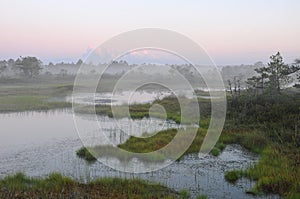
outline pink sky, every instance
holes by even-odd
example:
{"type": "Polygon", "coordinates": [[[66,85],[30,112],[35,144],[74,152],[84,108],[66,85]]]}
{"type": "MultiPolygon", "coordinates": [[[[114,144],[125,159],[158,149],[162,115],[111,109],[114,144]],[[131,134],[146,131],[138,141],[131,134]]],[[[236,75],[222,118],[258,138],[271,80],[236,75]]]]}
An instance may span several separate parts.
{"type": "Polygon", "coordinates": [[[139,28],[150,27],[170,29],[183,34],[194,40],[205,49],[216,63],[221,65],[232,64],[253,63],[257,61],[267,61],[270,55],[278,51],[282,52],[286,62],[291,62],[296,58],[300,58],[300,28],[299,24],[300,14],[300,1],[294,0],[285,0],[263,1],[259,0],[247,1],[230,0],[226,1],[217,0],[209,1],[172,1],[168,0],[163,2],[157,0],[146,2],[136,0],[128,1],[86,1],[82,0],[74,1],[69,0],[45,2],[34,0],[23,1],[19,0],[0,1],[0,59],[15,58],[20,56],[33,55],[39,57],[43,62],[54,61],[75,61],[83,56],[88,49],[96,47],[106,40],[117,34],[139,28]]]}

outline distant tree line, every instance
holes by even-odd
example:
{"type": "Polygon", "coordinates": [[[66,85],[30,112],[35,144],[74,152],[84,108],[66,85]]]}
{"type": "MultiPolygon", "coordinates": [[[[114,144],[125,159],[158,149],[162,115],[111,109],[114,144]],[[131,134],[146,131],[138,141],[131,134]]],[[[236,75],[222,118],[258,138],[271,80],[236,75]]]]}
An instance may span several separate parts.
{"type": "Polygon", "coordinates": [[[36,57],[32,57],[28,56],[29,57],[21,57],[16,60],[10,59],[7,62],[6,60],[0,61],[0,74],[1,74],[6,70],[9,68],[17,74],[21,74],[20,75],[25,77],[30,78],[36,77],[40,73],[41,67],[42,62],[38,59],[36,57]]]}
{"type": "MultiPolygon", "coordinates": [[[[64,77],[68,75],[75,75],[78,69],[82,65],[88,65],[87,69],[90,69],[90,71],[85,71],[90,74],[95,74],[97,71],[97,66],[102,66],[107,64],[96,64],[90,63],[88,64],[84,63],[82,59],[79,59],[76,63],[70,62],[72,63],[59,62],[61,63],[55,63],[50,62],[46,65],[42,63],[42,61],[35,57],[31,56],[24,57],[20,57],[15,60],[14,59],[4,60],[0,60],[0,77],[10,77],[15,76],[27,78],[31,79],[43,74],[47,76],[50,76],[54,74],[57,76],[64,77]]],[[[117,65],[118,66],[130,66],[125,60],[120,60],[118,61],[114,61],[110,64],[113,66],[117,65]]]]}
{"type": "MultiPolygon", "coordinates": [[[[11,76],[15,75],[16,76],[20,76],[26,78],[34,78],[41,74],[41,72],[43,68],[59,66],[61,67],[64,66],[80,66],[84,62],[80,59],[78,60],[76,64],[72,63],[71,64],[62,62],[58,64],[54,64],[51,62],[47,65],[43,65],[42,61],[35,57],[31,56],[27,56],[25,57],[20,57],[15,60],[14,59],[4,60],[0,60],[0,77],[4,75],[5,73],[10,75],[6,76],[11,76]]],[[[64,76],[67,74],[67,70],[65,69],[61,69],[59,74],[57,75],[64,76]]],[[[48,71],[44,73],[47,75],[52,74],[48,71]]]]}

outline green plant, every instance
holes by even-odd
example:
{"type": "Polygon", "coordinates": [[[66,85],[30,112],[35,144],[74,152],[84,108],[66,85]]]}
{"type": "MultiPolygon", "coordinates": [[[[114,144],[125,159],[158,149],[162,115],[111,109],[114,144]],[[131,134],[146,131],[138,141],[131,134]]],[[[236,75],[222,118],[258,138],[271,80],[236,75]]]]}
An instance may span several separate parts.
{"type": "Polygon", "coordinates": [[[91,152],[92,149],[86,148],[88,147],[84,147],[80,148],[78,151],[77,149],[76,155],[80,158],[87,160],[89,162],[93,162],[97,160],[93,154],[91,152]]]}
{"type": "Polygon", "coordinates": [[[219,156],[220,152],[221,153],[220,149],[219,149],[215,147],[211,150],[211,152],[210,153],[214,156],[219,156]]]}
{"type": "Polygon", "coordinates": [[[198,198],[196,199],[205,199],[209,198],[205,195],[201,195],[196,197],[198,198]]]}
{"type": "Polygon", "coordinates": [[[69,178],[70,177],[65,177],[58,173],[54,173],[45,178],[30,178],[21,173],[16,173],[18,174],[7,176],[0,180],[1,189],[0,190],[0,198],[118,198],[144,198],[148,199],[155,198],[175,198],[179,195],[174,191],[161,185],[147,182],[143,180],[135,179],[105,178],[97,179],[87,184],[83,184],[69,178]]]}
{"type": "Polygon", "coordinates": [[[183,199],[187,199],[191,197],[191,195],[189,191],[187,190],[181,190],[179,193],[180,198],[183,199]]]}
{"type": "Polygon", "coordinates": [[[238,170],[231,170],[233,171],[229,171],[225,173],[225,177],[226,181],[230,182],[231,183],[236,183],[237,180],[243,176],[243,175],[242,171],[238,170]]]}

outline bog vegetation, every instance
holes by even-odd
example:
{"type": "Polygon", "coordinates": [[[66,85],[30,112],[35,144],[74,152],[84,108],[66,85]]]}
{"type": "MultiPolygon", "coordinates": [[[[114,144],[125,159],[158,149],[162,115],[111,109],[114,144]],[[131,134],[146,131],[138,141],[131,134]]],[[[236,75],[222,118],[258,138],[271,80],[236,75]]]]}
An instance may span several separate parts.
{"type": "MultiPolygon", "coordinates": [[[[254,194],[267,193],[277,194],[289,198],[300,198],[300,136],[299,132],[300,126],[300,90],[297,83],[292,87],[286,87],[287,84],[291,82],[292,76],[300,72],[299,59],[292,65],[288,65],[284,63],[280,53],[270,56],[270,63],[266,66],[262,66],[255,69],[256,75],[247,80],[248,89],[241,89],[240,83],[236,77],[232,80],[228,80],[228,107],[225,125],[223,132],[218,142],[211,152],[212,155],[218,156],[227,144],[238,144],[255,153],[262,154],[259,162],[254,166],[246,170],[240,171],[238,170],[228,171],[224,177],[229,183],[234,183],[240,178],[245,177],[257,181],[254,189],[247,192],[254,194]]],[[[119,147],[131,152],[147,152],[156,150],[164,146],[171,141],[176,134],[176,129],[171,130],[162,131],[149,138],[139,138],[131,137],[124,143],[119,145],[119,147]]],[[[197,135],[192,144],[185,153],[186,154],[199,152],[200,147],[206,132],[209,122],[209,118],[210,102],[200,99],[200,109],[202,112],[200,126],[197,135]]],[[[176,118],[180,116],[180,107],[176,103],[176,99],[168,98],[155,103],[161,103],[166,107],[171,106],[173,110],[168,112],[176,118]]],[[[147,117],[147,110],[151,105],[138,105],[137,110],[144,110],[140,113],[140,117],[147,117]]],[[[89,154],[89,150],[97,149],[92,147],[88,149],[82,147],[81,151],[89,154]]],[[[181,121],[175,119],[176,123],[181,121]]]]}
{"type": "Polygon", "coordinates": [[[31,178],[26,176],[22,173],[18,173],[14,175],[5,177],[4,179],[0,180],[0,198],[22,198],[26,199],[41,198],[89,198],[93,199],[104,198],[155,198],[179,198],[179,194],[172,190],[159,184],[149,183],[142,180],[136,179],[105,178],[95,180],[86,184],[75,181],[68,177],[65,177],[57,173],[54,173],[45,178],[31,178]]]}
{"type": "MultiPolygon", "coordinates": [[[[241,178],[245,177],[256,181],[256,185],[248,192],[253,194],[268,193],[276,194],[288,198],[300,198],[300,136],[299,132],[300,126],[300,60],[295,60],[294,64],[285,64],[280,53],[270,56],[270,62],[266,65],[256,63],[256,68],[250,67],[252,76],[246,79],[237,75],[229,76],[230,67],[225,67],[222,71],[223,77],[227,77],[227,114],[224,129],[218,142],[210,153],[217,157],[228,144],[239,144],[251,151],[261,155],[259,162],[252,167],[245,170],[239,170],[227,171],[224,177],[230,183],[235,183],[241,178]]],[[[149,185],[140,181],[132,181],[130,186],[128,180],[114,179],[105,179],[87,184],[81,184],[56,174],[45,179],[32,179],[20,174],[9,176],[0,181],[1,193],[5,196],[17,197],[23,194],[32,194],[37,197],[50,197],[56,196],[61,197],[72,192],[89,197],[94,196],[83,194],[107,194],[104,196],[112,196],[121,198],[129,195],[137,198],[141,196],[148,198],[165,197],[173,198],[175,194],[168,189],[157,185],[149,185]],[[110,186],[119,188],[125,186],[120,192],[108,191],[110,186]],[[95,185],[102,188],[101,193],[95,185]],[[52,188],[58,192],[51,192],[52,188]]],[[[21,76],[25,76],[38,84],[27,83],[24,79],[19,79],[17,84],[8,85],[9,79],[5,79],[6,83],[0,89],[0,111],[44,110],[71,106],[68,102],[53,101],[51,97],[56,96],[64,97],[72,91],[72,82],[75,77],[66,75],[65,70],[60,76],[48,77],[48,82],[40,83],[39,78],[41,70],[39,60],[31,58],[22,58],[17,61],[0,62],[0,74],[5,72],[10,65],[14,66],[21,76]]],[[[119,145],[122,149],[137,153],[154,151],[168,144],[177,133],[174,128],[159,132],[150,138],[142,138],[130,137],[126,142],[119,145]]],[[[167,119],[180,123],[187,123],[190,118],[181,118],[180,106],[177,99],[172,96],[146,104],[136,104],[129,106],[131,118],[137,119],[149,116],[149,108],[154,104],[159,104],[165,107],[167,114],[167,119]]],[[[201,114],[200,127],[193,142],[184,155],[198,152],[208,127],[210,115],[210,100],[198,98],[201,114]]],[[[88,148],[83,148],[77,151],[78,156],[92,162],[96,160],[93,155],[101,155],[97,151],[106,150],[102,145],[88,148]]],[[[111,107],[103,105],[96,105],[96,113],[112,116],[111,107]]],[[[122,154],[112,153],[114,157],[131,159],[122,154]]],[[[188,192],[182,191],[181,197],[189,197],[188,192]]],[[[91,112],[87,106],[82,112],[91,112]]],[[[188,98],[184,100],[189,104],[188,98]]],[[[159,161],[161,157],[155,157],[159,161]]],[[[157,117],[162,117],[158,113],[157,117]]]]}

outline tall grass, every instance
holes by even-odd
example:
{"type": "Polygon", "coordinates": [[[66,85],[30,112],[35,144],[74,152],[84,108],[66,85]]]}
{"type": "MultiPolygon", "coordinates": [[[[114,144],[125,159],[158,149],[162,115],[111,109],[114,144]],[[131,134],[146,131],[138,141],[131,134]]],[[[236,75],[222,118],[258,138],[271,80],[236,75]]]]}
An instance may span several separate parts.
{"type": "Polygon", "coordinates": [[[0,198],[177,198],[178,194],[174,191],[161,185],[157,184],[149,183],[145,181],[137,179],[105,178],[97,179],[87,184],[83,184],[73,180],[68,177],[65,177],[57,173],[54,173],[45,178],[30,178],[21,173],[18,173],[14,175],[5,177],[6,178],[0,180],[0,198]]]}
{"type": "Polygon", "coordinates": [[[254,130],[236,129],[232,129],[230,130],[224,130],[219,138],[217,146],[221,147],[222,148],[224,144],[238,144],[249,150],[260,155],[265,148],[270,142],[262,132],[254,130]]]}
{"type": "Polygon", "coordinates": [[[235,170],[226,172],[225,177],[226,180],[233,183],[242,177],[246,177],[252,180],[256,180],[256,184],[250,192],[255,194],[270,193],[274,194],[278,194],[287,198],[299,198],[300,194],[300,153],[299,149],[292,148],[278,145],[279,144],[273,144],[269,145],[262,151],[260,160],[257,164],[243,171],[235,170]]]}
{"type": "Polygon", "coordinates": [[[263,152],[259,163],[245,171],[245,176],[257,181],[257,183],[254,189],[255,192],[276,193],[288,197],[297,195],[300,196],[300,153],[299,149],[276,145],[268,146],[263,152]]]}

